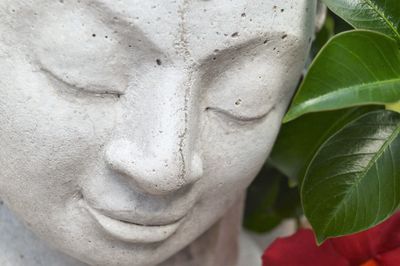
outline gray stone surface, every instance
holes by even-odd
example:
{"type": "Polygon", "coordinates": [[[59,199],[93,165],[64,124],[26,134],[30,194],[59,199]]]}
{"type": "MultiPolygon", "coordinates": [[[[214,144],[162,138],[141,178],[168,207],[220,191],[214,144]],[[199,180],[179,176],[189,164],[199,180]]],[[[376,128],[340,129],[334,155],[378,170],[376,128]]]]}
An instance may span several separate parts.
{"type": "MultiPolygon", "coordinates": [[[[129,265],[142,266],[165,265],[236,265],[238,257],[243,193],[262,166],[271,149],[279,129],[281,120],[301,74],[315,27],[316,1],[304,0],[218,0],[148,0],[0,0],[0,196],[8,207],[1,207],[0,218],[0,262],[4,265],[79,265],[74,259],[93,265],[129,265]]],[[[243,250],[251,245],[240,245],[243,250]]]]}

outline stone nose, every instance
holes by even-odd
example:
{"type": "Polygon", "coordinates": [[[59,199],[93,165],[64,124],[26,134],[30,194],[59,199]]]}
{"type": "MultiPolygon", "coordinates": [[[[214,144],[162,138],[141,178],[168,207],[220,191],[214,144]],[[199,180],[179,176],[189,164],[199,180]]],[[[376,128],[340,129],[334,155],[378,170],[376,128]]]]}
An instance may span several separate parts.
{"type": "Polygon", "coordinates": [[[196,97],[189,92],[193,87],[189,74],[179,67],[163,66],[149,72],[143,76],[135,77],[134,84],[128,89],[126,94],[121,99],[121,113],[119,122],[116,126],[114,138],[106,145],[105,159],[110,168],[126,176],[130,177],[131,183],[139,189],[151,194],[160,195],[171,193],[197,181],[202,175],[203,168],[202,161],[195,147],[198,132],[197,128],[198,115],[195,111],[197,106],[196,97]]]}
{"type": "Polygon", "coordinates": [[[185,75],[167,72],[158,77],[159,82],[151,87],[153,94],[135,87],[131,102],[128,94],[122,112],[121,119],[116,128],[115,136],[107,145],[105,156],[107,164],[116,171],[130,178],[136,187],[148,193],[159,195],[171,193],[197,181],[202,175],[203,168],[202,161],[195,148],[198,116],[193,111],[194,104],[189,98],[193,101],[194,97],[189,97],[186,92],[189,85],[183,81],[185,75]],[[134,99],[141,99],[140,102],[134,99]]]}
{"type": "Polygon", "coordinates": [[[161,145],[158,150],[151,152],[145,152],[140,145],[135,145],[132,141],[125,139],[120,139],[110,143],[107,148],[105,154],[105,159],[109,168],[127,177],[135,187],[143,192],[155,195],[163,195],[172,193],[197,181],[203,175],[203,168],[202,161],[199,155],[183,148],[179,146],[172,150],[168,145],[161,145]]]}

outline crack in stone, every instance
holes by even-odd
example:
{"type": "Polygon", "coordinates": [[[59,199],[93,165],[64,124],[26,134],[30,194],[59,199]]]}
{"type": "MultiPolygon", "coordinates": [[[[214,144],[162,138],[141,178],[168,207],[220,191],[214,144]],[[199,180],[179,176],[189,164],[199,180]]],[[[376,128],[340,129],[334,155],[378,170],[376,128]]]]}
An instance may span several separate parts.
{"type": "MultiPolygon", "coordinates": [[[[193,72],[190,69],[188,75],[188,80],[184,84],[185,91],[184,104],[184,128],[183,132],[179,136],[180,140],[179,145],[179,153],[182,161],[182,165],[179,177],[182,187],[185,183],[185,180],[187,172],[186,165],[186,160],[184,154],[184,149],[185,141],[188,131],[188,110],[189,98],[192,81],[193,72]]],[[[189,6],[189,0],[184,0],[178,11],[180,18],[180,31],[178,45],[178,54],[180,51],[183,55],[183,59],[185,63],[192,62],[194,61],[188,47],[187,35],[186,22],[186,16],[189,6]]]]}

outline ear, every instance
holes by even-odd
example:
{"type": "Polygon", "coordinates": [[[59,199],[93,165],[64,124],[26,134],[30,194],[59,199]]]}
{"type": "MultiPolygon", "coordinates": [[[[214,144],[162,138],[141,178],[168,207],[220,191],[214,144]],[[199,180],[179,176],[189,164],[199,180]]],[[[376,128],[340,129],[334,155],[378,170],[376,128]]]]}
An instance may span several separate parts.
{"type": "Polygon", "coordinates": [[[324,24],[327,14],[327,9],[325,5],[319,0],[317,2],[317,13],[315,19],[315,30],[316,32],[320,31],[324,24]]]}

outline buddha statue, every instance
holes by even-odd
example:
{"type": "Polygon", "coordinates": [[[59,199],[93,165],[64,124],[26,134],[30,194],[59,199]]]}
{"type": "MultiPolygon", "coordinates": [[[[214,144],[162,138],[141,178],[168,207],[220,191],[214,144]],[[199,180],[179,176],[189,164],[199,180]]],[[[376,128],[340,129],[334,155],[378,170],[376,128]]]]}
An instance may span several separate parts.
{"type": "MultiPolygon", "coordinates": [[[[58,265],[63,266],[88,265],[161,266],[205,266],[238,265],[240,256],[252,257],[245,245],[239,246],[243,201],[246,189],[261,168],[271,149],[278,132],[283,116],[301,75],[315,29],[316,1],[312,0],[180,0],[176,1],[156,0],[1,0],[0,7],[0,199],[0,264],[16,266],[58,265]]],[[[261,253],[252,256],[258,263],[261,253]]]]}

